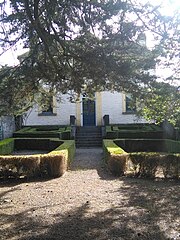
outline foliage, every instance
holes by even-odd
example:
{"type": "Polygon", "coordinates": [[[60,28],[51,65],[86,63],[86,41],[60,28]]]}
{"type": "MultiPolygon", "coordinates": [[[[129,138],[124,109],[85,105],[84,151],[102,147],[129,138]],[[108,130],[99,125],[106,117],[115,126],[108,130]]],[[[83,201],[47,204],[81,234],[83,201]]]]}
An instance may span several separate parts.
{"type": "Polygon", "coordinates": [[[125,151],[116,144],[112,141],[114,140],[108,140],[104,139],[103,142],[103,147],[105,155],[105,160],[107,160],[108,155],[111,154],[122,154],[126,153],[125,151]]]}
{"type": "MultiPolygon", "coordinates": [[[[24,99],[23,94],[28,92],[32,98],[29,102],[34,101],[34,95],[41,86],[47,86],[54,94],[58,92],[65,93],[71,90],[77,94],[85,87],[87,92],[92,92],[96,90],[110,89],[117,90],[137,90],[141,83],[145,83],[151,78],[146,70],[154,67],[155,63],[154,57],[156,53],[147,49],[144,45],[140,44],[138,36],[144,30],[133,20],[129,19],[129,15],[135,11],[130,2],[120,1],[78,1],[46,1],[32,0],[18,1],[11,0],[11,9],[8,14],[2,2],[1,24],[2,30],[1,47],[5,50],[11,46],[15,45],[19,42],[23,42],[24,46],[29,48],[29,53],[20,57],[21,64],[11,71],[6,78],[6,82],[11,88],[19,84],[25,88],[18,88],[20,94],[19,99],[24,99]],[[29,86],[29,91],[24,90],[29,86]]],[[[15,97],[11,97],[12,103],[15,97]]],[[[142,10],[137,7],[136,11],[142,10]]],[[[19,109],[25,109],[20,106],[19,109]]],[[[1,79],[5,79],[2,75],[1,79]]],[[[18,107],[18,104],[13,105],[18,107]]]]}
{"type": "Polygon", "coordinates": [[[171,85],[167,83],[160,82],[160,83],[156,82],[149,88],[143,92],[142,92],[138,98],[139,108],[139,110],[138,114],[142,115],[148,120],[154,120],[158,124],[166,120],[173,124],[174,125],[180,126],[180,93],[177,87],[171,85]]]}
{"type": "MultiPolygon", "coordinates": [[[[95,91],[100,90],[126,91],[137,95],[143,91],[147,91],[147,86],[151,85],[156,80],[151,71],[155,66],[163,57],[165,66],[168,62],[172,67],[173,62],[177,57],[179,53],[179,17],[178,13],[171,17],[162,15],[159,10],[160,7],[155,7],[147,3],[129,0],[125,1],[108,0],[104,1],[100,0],[68,0],[70,1],[58,0],[54,1],[48,0],[10,0],[10,8],[7,12],[6,5],[6,1],[1,2],[1,14],[0,18],[1,24],[1,46],[4,51],[21,43],[24,47],[29,49],[29,52],[20,57],[20,65],[10,69],[6,68],[2,68],[0,72],[0,85],[1,115],[5,112],[19,115],[23,112],[28,110],[34,103],[39,101],[44,104],[44,101],[37,98],[37,93],[40,92],[45,96],[44,87],[48,89],[47,93],[51,95],[69,92],[71,101],[77,99],[79,94],[83,90],[90,94],[95,91]],[[145,46],[144,31],[150,31],[156,41],[154,48],[150,50],[145,46]]],[[[178,79],[179,70],[177,67],[176,74],[172,75],[171,80],[174,78],[178,79]]]]}
{"type": "Polygon", "coordinates": [[[65,140],[64,143],[57,148],[53,150],[50,154],[55,154],[64,153],[64,155],[65,155],[67,159],[68,166],[68,168],[74,159],[76,149],[75,146],[75,141],[73,140],[65,140]]]}
{"type": "Polygon", "coordinates": [[[180,154],[171,154],[151,153],[145,153],[141,152],[143,153],[130,153],[129,156],[129,161],[131,161],[132,167],[133,167],[135,176],[145,177],[149,177],[152,178],[156,177],[158,170],[162,169],[164,177],[165,178],[174,178],[179,179],[180,173],[179,163],[180,159],[180,154]]]}
{"type": "Polygon", "coordinates": [[[0,150],[2,154],[9,154],[14,150],[14,141],[15,143],[15,147],[19,145],[19,149],[26,149],[28,145],[28,149],[39,149],[43,150],[45,147],[47,151],[50,148],[46,145],[54,145],[55,149],[47,154],[43,154],[14,156],[13,155],[7,156],[0,156],[0,178],[18,178],[23,176],[27,178],[44,177],[61,177],[70,165],[74,158],[75,152],[75,143],[73,140],[65,141],[59,141],[48,139],[11,139],[7,139],[1,142],[0,143],[0,150]],[[11,147],[11,152],[7,148],[7,145],[10,145],[11,143],[10,149],[11,147]],[[3,151],[2,147],[5,147],[3,151]]]}
{"type": "MultiPolygon", "coordinates": [[[[180,175],[180,166],[179,168],[180,154],[178,153],[171,153],[168,150],[168,153],[152,152],[133,152],[129,153],[124,151],[124,147],[120,147],[112,140],[103,140],[103,149],[105,157],[106,162],[109,170],[115,175],[133,175],[137,177],[148,177],[153,178],[157,176],[158,171],[162,170],[164,178],[174,178],[179,179],[180,175]],[[116,151],[113,150],[116,148],[116,151]]],[[[178,148],[179,142],[169,140],[165,140],[166,147],[174,152],[176,148],[178,152],[178,148]],[[172,148],[172,144],[174,144],[175,148],[172,148]]]]}
{"type": "Polygon", "coordinates": [[[34,94],[35,90],[37,91],[35,84],[31,78],[25,78],[19,71],[16,71],[16,68],[9,67],[5,66],[0,69],[0,115],[10,115],[10,114],[18,116],[25,112],[26,111],[31,108],[34,102],[34,94]]]}
{"type": "Polygon", "coordinates": [[[51,126],[43,126],[39,127],[26,127],[20,130],[13,133],[13,137],[20,138],[56,138],[65,140],[69,140],[71,137],[71,128],[66,127],[62,127],[58,126],[57,127],[51,126]]]}
{"type": "Polygon", "coordinates": [[[180,141],[177,141],[169,139],[156,139],[158,138],[150,139],[140,139],[136,138],[132,139],[126,139],[128,138],[122,139],[116,139],[114,140],[114,144],[115,144],[126,151],[127,152],[157,152],[176,153],[180,153],[180,141]]]}
{"type": "Polygon", "coordinates": [[[12,138],[8,138],[10,139],[7,139],[0,141],[0,155],[6,155],[11,154],[14,149],[14,139],[12,138]]]}

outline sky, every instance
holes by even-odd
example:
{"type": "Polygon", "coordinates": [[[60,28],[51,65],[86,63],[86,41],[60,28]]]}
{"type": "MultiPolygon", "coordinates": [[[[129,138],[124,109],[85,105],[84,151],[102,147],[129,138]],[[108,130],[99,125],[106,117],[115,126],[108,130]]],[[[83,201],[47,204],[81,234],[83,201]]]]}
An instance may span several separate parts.
{"type": "MultiPolygon", "coordinates": [[[[23,46],[19,44],[18,46],[12,48],[1,56],[0,57],[0,65],[9,65],[14,66],[18,64],[19,62],[17,58],[20,55],[27,51],[27,49],[23,49],[22,47],[23,46]]],[[[166,15],[172,15],[174,11],[180,11],[180,0],[151,0],[150,3],[155,5],[162,4],[162,13],[166,15]]],[[[153,45],[153,43],[150,36],[148,36],[147,39],[147,43],[148,47],[152,47],[153,45]]],[[[138,0],[138,1],[142,2],[142,1],[144,2],[149,0],[138,0]]],[[[160,69],[156,71],[160,72],[159,73],[163,71],[160,69]]],[[[167,72],[168,74],[168,71],[167,72]]]]}

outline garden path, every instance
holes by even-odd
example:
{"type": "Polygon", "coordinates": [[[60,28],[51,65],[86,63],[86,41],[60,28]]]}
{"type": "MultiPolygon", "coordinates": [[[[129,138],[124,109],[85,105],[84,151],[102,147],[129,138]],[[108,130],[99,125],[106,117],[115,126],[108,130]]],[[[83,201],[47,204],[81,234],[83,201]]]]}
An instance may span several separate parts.
{"type": "Polygon", "coordinates": [[[102,160],[103,156],[101,147],[94,149],[77,149],[75,159],[69,171],[59,178],[49,179],[45,181],[0,183],[0,235],[2,240],[85,240],[165,240],[171,239],[176,240],[180,239],[180,214],[179,210],[180,188],[179,182],[167,181],[155,181],[142,179],[124,178],[126,177],[117,178],[113,177],[105,168],[102,160]]]}

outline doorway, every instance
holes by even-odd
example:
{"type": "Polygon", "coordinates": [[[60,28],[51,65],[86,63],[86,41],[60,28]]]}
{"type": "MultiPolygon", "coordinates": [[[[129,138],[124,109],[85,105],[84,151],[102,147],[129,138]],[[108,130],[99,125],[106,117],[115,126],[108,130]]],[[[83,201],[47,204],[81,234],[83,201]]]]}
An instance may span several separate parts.
{"type": "Polygon", "coordinates": [[[96,124],[95,109],[95,100],[92,100],[87,98],[83,98],[82,100],[83,120],[83,126],[95,126],[96,124]]]}

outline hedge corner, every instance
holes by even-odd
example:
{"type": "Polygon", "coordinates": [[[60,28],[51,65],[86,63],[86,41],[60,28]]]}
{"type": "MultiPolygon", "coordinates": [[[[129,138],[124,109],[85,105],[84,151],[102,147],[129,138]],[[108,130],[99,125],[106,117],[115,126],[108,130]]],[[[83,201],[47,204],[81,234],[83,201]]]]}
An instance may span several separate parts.
{"type": "Polygon", "coordinates": [[[126,171],[126,167],[127,163],[128,155],[124,150],[115,144],[113,140],[103,140],[103,147],[105,163],[106,163],[108,168],[113,175],[120,176],[124,175],[126,171]]]}

